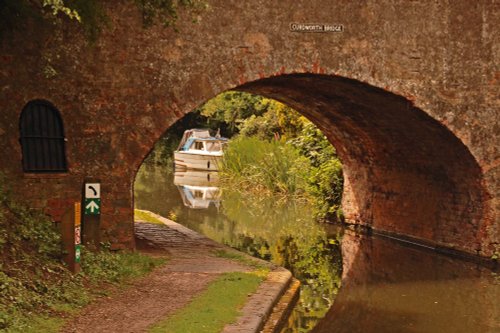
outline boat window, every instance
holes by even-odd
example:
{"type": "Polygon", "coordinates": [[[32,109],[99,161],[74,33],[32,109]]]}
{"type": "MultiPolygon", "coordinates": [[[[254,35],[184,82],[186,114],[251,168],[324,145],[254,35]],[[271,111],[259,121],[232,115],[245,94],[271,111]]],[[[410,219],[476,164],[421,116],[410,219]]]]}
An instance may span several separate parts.
{"type": "Polygon", "coordinates": [[[203,142],[201,142],[197,141],[196,143],[195,141],[194,148],[194,149],[199,150],[204,150],[203,142]]]}
{"type": "Polygon", "coordinates": [[[28,103],[22,111],[20,119],[20,140],[22,151],[22,161],[24,172],[43,173],[67,172],[67,165],[65,151],[65,141],[63,123],[60,113],[53,105],[45,101],[36,100],[28,103]]]}
{"type": "Polygon", "coordinates": [[[207,141],[206,146],[207,151],[211,152],[216,151],[220,151],[221,149],[221,147],[220,142],[208,142],[207,141]]]}

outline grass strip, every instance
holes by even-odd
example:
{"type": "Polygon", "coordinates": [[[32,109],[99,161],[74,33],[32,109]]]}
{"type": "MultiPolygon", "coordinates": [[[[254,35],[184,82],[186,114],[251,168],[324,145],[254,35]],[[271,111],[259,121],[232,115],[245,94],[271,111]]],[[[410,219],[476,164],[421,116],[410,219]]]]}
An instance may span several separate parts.
{"type": "Polygon", "coordinates": [[[135,209],[134,212],[134,218],[135,222],[147,222],[151,223],[164,225],[164,223],[160,220],[148,212],[135,209]]]}
{"type": "Polygon", "coordinates": [[[221,250],[216,250],[213,252],[216,257],[230,259],[241,263],[248,266],[258,269],[266,269],[267,267],[262,263],[258,261],[248,257],[236,252],[230,252],[223,249],[219,249],[221,250]]]}
{"type": "Polygon", "coordinates": [[[239,311],[244,304],[249,294],[254,293],[259,285],[263,280],[265,276],[260,273],[246,273],[236,272],[223,274],[210,284],[207,290],[197,297],[188,305],[173,315],[159,322],[152,327],[148,332],[155,333],[219,333],[226,325],[234,322],[240,313],[239,311]]]}

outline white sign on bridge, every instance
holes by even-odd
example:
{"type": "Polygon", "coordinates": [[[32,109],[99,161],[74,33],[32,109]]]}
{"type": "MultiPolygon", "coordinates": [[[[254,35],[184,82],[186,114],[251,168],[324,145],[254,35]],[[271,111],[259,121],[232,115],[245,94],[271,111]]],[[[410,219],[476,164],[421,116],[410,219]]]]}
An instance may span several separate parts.
{"type": "Polygon", "coordinates": [[[344,27],[343,24],[334,24],[314,23],[290,23],[290,31],[294,32],[317,33],[340,33],[344,31],[344,27]]]}

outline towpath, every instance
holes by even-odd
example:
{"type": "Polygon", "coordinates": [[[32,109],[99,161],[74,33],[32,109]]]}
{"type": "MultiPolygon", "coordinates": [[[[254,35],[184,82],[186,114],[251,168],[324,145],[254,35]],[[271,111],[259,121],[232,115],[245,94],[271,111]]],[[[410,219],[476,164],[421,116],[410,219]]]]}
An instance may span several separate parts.
{"type": "MultiPolygon", "coordinates": [[[[125,288],[114,292],[110,297],[104,297],[87,306],[77,317],[71,320],[63,327],[62,332],[116,332],[131,333],[148,332],[148,328],[171,315],[188,304],[194,297],[202,292],[218,275],[229,272],[246,272],[254,269],[237,261],[216,256],[217,250],[234,251],[172,221],[156,216],[165,224],[154,224],[141,221],[136,224],[136,237],[138,250],[153,255],[169,257],[168,262],[148,275],[135,281],[125,288]]],[[[224,333],[243,332],[258,332],[263,326],[265,320],[291,281],[291,274],[285,269],[273,266],[265,262],[260,263],[270,267],[271,271],[268,277],[259,287],[256,293],[248,298],[236,323],[226,326],[224,333]]]]}

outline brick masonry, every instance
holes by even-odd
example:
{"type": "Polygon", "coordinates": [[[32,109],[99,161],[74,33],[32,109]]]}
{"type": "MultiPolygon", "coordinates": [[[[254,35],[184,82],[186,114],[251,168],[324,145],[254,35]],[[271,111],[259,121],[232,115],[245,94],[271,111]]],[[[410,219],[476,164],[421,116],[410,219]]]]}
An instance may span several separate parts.
{"type": "Polygon", "coordinates": [[[495,1],[412,2],[406,1],[365,2],[312,0],[307,2],[285,1],[278,2],[209,0],[210,8],[199,15],[196,25],[183,12],[176,31],[158,26],[146,30],[141,27],[141,15],[129,1],[107,1],[110,25],[94,45],[88,45],[75,23],[65,22],[60,30],[29,25],[21,32],[10,34],[0,45],[0,144],[3,154],[0,167],[12,184],[16,195],[37,208],[43,209],[56,220],[79,196],[84,177],[96,177],[102,179],[102,238],[111,242],[115,248],[133,248],[133,182],[138,168],[157,140],[173,123],[205,101],[226,89],[239,89],[275,98],[296,108],[320,127],[336,147],[343,162],[346,181],[343,207],[349,221],[482,256],[490,256],[498,250],[499,157],[498,90],[499,71],[498,66],[498,5],[495,1]],[[34,99],[47,99],[59,109],[65,121],[69,174],[42,176],[22,174],[18,127],[19,116],[26,103],[34,99]],[[290,31],[290,23],[342,23],[345,29],[340,33],[302,33],[290,31]],[[57,75],[47,75],[52,67],[57,75]]]}

